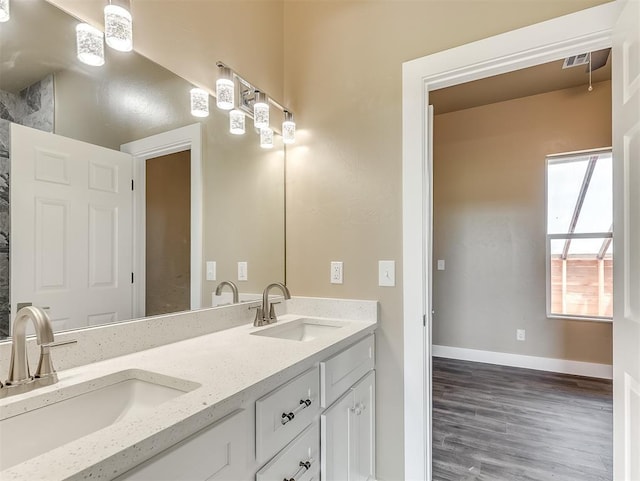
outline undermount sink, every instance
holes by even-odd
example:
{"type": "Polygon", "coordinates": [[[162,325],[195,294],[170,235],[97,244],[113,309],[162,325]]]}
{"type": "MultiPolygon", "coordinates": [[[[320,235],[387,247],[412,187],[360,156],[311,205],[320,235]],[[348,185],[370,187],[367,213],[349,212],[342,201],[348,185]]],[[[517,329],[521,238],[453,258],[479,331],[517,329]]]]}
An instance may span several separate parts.
{"type": "Polygon", "coordinates": [[[338,321],[334,321],[306,318],[302,318],[284,324],[276,325],[251,333],[255,335],[306,342],[320,338],[333,332],[344,325],[338,321]]]}
{"type": "Polygon", "coordinates": [[[0,471],[20,463],[121,421],[143,415],[161,404],[197,388],[199,384],[139,370],[126,370],[80,384],[69,386],[52,393],[42,394],[46,398],[44,407],[34,398],[13,403],[39,406],[32,409],[13,414],[18,407],[11,404],[0,407],[0,471]]]}

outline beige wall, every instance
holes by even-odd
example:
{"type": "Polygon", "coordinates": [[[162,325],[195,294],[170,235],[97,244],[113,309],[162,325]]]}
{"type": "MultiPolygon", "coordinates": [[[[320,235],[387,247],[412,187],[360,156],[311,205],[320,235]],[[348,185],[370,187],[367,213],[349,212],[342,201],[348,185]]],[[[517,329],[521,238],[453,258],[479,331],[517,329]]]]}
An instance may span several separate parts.
{"type": "Polygon", "coordinates": [[[401,121],[401,66],[404,61],[602,3],[598,0],[533,1],[291,1],[285,2],[285,99],[296,113],[300,130],[299,143],[287,152],[287,278],[293,294],[379,299],[381,323],[377,338],[377,464],[379,480],[398,480],[403,478],[402,284],[401,121]],[[396,259],[396,288],[377,288],[377,263],[378,259],[396,259]],[[331,260],[344,260],[344,285],[329,285],[329,264],[331,260]]]}
{"type": "Polygon", "coordinates": [[[545,156],[549,154],[611,146],[611,82],[600,82],[590,94],[584,86],[434,116],[434,259],[445,259],[446,270],[433,272],[433,301],[435,312],[433,327],[433,343],[439,345],[610,364],[612,360],[612,324],[596,322],[546,319],[545,214],[545,156]],[[526,329],[526,342],[516,342],[516,329],[526,329]]]}

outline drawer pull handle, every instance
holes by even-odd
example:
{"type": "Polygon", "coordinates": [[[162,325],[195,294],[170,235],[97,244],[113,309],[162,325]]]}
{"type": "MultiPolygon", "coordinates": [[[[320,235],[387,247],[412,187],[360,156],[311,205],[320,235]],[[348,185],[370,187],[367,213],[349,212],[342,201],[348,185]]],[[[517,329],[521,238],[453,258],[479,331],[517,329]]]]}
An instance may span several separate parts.
{"type": "Polygon", "coordinates": [[[309,461],[300,461],[299,464],[299,468],[294,475],[290,478],[284,478],[284,481],[295,481],[303,474],[308,470],[309,470],[313,461],[311,458],[309,461]]]}
{"type": "Polygon", "coordinates": [[[301,400],[298,406],[292,411],[288,413],[282,413],[281,418],[281,424],[284,425],[295,418],[295,415],[307,407],[311,405],[312,401],[309,399],[301,400]]]}

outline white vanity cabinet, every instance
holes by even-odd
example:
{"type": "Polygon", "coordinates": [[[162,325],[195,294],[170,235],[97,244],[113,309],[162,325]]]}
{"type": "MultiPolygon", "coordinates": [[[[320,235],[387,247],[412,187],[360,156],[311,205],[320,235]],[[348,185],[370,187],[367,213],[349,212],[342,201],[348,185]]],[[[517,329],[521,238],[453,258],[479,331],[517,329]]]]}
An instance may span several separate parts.
{"type": "Polygon", "coordinates": [[[251,437],[252,423],[249,414],[246,410],[240,410],[218,421],[188,438],[120,476],[117,481],[225,481],[231,480],[248,481],[253,479],[253,473],[250,469],[251,437]]]}
{"type": "Polygon", "coordinates": [[[370,366],[362,378],[347,388],[345,392],[327,409],[321,414],[321,481],[362,481],[375,479],[375,374],[373,360],[373,334],[329,360],[325,363],[325,377],[323,385],[331,384],[331,380],[341,380],[356,373],[360,374],[364,366],[370,366]]]}

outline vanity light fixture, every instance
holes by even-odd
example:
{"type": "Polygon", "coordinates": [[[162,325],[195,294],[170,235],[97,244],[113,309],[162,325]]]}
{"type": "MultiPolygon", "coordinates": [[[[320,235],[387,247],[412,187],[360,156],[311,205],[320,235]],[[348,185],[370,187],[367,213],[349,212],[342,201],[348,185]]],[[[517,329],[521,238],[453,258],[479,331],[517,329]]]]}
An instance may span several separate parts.
{"type": "Polygon", "coordinates": [[[10,9],[9,0],[0,0],[0,22],[7,22],[10,18],[10,9]]]}
{"type": "Polygon", "coordinates": [[[260,146],[265,149],[269,149],[273,148],[274,144],[274,133],[272,129],[268,127],[260,128],[260,146]]]}
{"type": "Polygon", "coordinates": [[[230,110],[234,108],[234,100],[235,94],[234,83],[231,71],[228,67],[219,64],[219,75],[216,84],[216,89],[217,107],[223,110],[230,110]]]}
{"type": "Polygon", "coordinates": [[[245,114],[241,111],[237,109],[233,109],[235,110],[230,111],[229,115],[230,121],[230,133],[236,135],[241,135],[245,133],[245,114]]]}
{"type": "Polygon", "coordinates": [[[129,11],[125,8],[119,5],[112,4],[110,0],[108,5],[105,6],[104,11],[105,36],[107,45],[116,50],[124,52],[128,52],[133,49],[132,40],[132,17],[129,11]]]}
{"type": "Polygon", "coordinates": [[[267,96],[262,92],[258,90],[255,90],[255,101],[253,106],[254,120],[254,126],[258,129],[269,128],[269,108],[267,96]]]}
{"type": "Polygon", "coordinates": [[[284,110],[284,120],[282,124],[282,132],[283,142],[286,144],[294,144],[295,140],[296,125],[293,119],[293,114],[286,110],[284,110]]]}
{"type": "Polygon", "coordinates": [[[209,96],[208,92],[202,89],[198,88],[192,88],[190,94],[191,114],[196,117],[207,117],[209,114],[209,96]]]}
{"type": "Polygon", "coordinates": [[[80,61],[91,66],[102,66],[105,62],[103,33],[89,24],[81,23],[76,26],[77,56],[80,61]]]}

